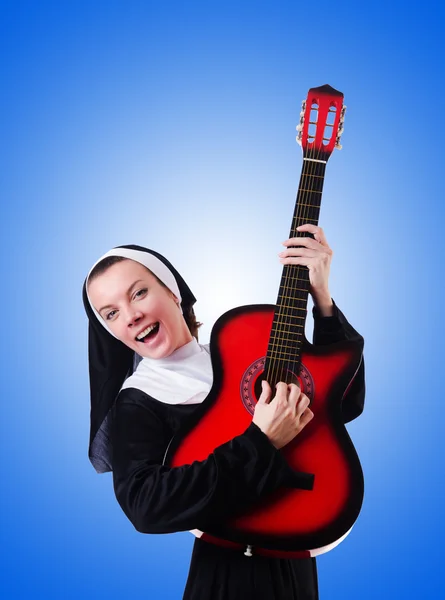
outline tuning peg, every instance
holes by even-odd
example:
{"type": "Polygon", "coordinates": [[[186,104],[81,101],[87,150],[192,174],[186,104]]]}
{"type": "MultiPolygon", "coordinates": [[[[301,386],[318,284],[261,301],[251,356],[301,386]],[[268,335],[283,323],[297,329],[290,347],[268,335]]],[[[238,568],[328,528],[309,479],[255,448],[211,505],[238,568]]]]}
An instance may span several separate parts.
{"type": "Polygon", "coordinates": [[[341,146],[338,142],[337,144],[336,142],[335,147],[336,148],[340,150],[342,149],[342,144],[341,146]]]}
{"type": "Polygon", "coordinates": [[[347,108],[346,105],[343,105],[343,106],[340,113],[340,117],[343,121],[344,120],[346,109],[347,108]]]}
{"type": "Polygon", "coordinates": [[[300,122],[300,124],[296,126],[296,130],[300,132],[303,130],[303,126],[300,122]]]}
{"type": "Polygon", "coordinates": [[[302,145],[301,136],[301,132],[300,134],[296,136],[296,140],[299,145],[302,145]]]}

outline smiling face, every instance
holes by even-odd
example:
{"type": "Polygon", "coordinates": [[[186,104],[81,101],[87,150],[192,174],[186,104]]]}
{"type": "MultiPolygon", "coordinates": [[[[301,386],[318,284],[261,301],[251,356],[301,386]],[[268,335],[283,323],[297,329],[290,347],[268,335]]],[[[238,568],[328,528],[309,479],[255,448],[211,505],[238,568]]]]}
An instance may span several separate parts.
{"type": "Polygon", "coordinates": [[[113,334],[127,346],[143,357],[163,358],[168,356],[177,349],[193,339],[179,307],[177,297],[168,288],[164,287],[144,265],[130,259],[126,259],[112,265],[103,273],[92,280],[88,286],[88,295],[92,304],[113,334]],[[148,337],[145,343],[137,340],[136,336],[154,323],[159,323],[159,330],[153,338],[148,337]]]}

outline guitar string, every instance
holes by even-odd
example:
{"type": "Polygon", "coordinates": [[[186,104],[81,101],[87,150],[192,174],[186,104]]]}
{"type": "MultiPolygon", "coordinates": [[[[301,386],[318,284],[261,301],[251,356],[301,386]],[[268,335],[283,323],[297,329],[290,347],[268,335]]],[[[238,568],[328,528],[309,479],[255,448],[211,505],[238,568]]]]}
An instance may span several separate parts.
{"type": "MultiPolygon", "coordinates": [[[[323,164],[311,161],[310,168],[306,170],[304,179],[302,183],[303,187],[307,192],[302,194],[301,201],[303,204],[302,211],[301,224],[313,220],[319,220],[319,213],[321,206],[321,202],[322,190],[316,189],[323,186],[326,164],[327,161],[323,164]],[[317,200],[312,207],[312,201],[316,193],[320,195],[317,200]],[[314,214],[318,209],[318,214],[317,219],[309,217],[309,215],[315,216],[314,214]],[[322,181],[318,182],[319,177],[322,181]]],[[[324,107],[326,118],[323,119],[321,126],[323,131],[319,132],[321,106],[318,104],[315,135],[321,135],[321,143],[309,157],[319,160],[322,155],[326,159],[326,151],[323,140],[328,122],[332,101],[325,109],[324,107]]],[[[299,285],[300,276],[302,284],[300,284],[307,294],[310,284],[309,267],[306,265],[291,265],[291,273],[293,272],[295,276],[294,282],[291,286],[294,293],[299,285]]],[[[299,316],[299,314],[304,308],[306,312],[305,316],[301,318],[302,326],[297,334],[293,331],[293,335],[299,339],[301,349],[304,336],[307,313],[307,307],[295,306],[294,313],[294,318],[299,316]]],[[[289,370],[297,376],[297,359],[293,358],[289,363],[289,370]]],[[[289,317],[287,338],[292,332],[291,327],[296,328],[292,324],[292,308],[286,313],[289,317]]],[[[310,232],[303,232],[300,237],[311,237],[310,232]]],[[[333,138],[334,127],[333,126],[329,140],[333,138]]],[[[297,300],[299,305],[302,300],[297,300]]],[[[281,362],[286,364],[286,359],[281,362]]],[[[300,367],[301,365],[301,353],[300,355],[300,367]]],[[[336,112],[339,108],[335,106],[336,112]]],[[[291,295],[295,297],[296,293],[291,295]]]]}
{"type": "MultiPolygon", "coordinates": [[[[285,305],[285,301],[282,297],[279,309],[276,314],[275,329],[275,333],[272,346],[272,351],[275,352],[275,359],[271,359],[272,365],[272,371],[273,383],[280,381],[288,382],[284,375],[285,361],[278,358],[279,351],[283,346],[283,340],[289,337],[289,330],[287,325],[284,321],[283,316],[288,317],[288,310],[285,305]],[[275,368],[272,361],[275,360],[275,368]]],[[[300,178],[300,184],[297,193],[297,208],[305,198],[305,192],[301,190],[307,189],[305,183],[306,179],[305,175],[306,167],[304,160],[304,152],[303,157],[302,172],[300,178]]],[[[283,268],[284,272],[282,276],[284,290],[294,291],[289,287],[289,279],[292,268],[298,265],[283,264],[283,268]]],[[[292,229],[296,230],[298,219],[298,215],[296,214],[291,225],[291,233],[290,237],[292,237],[292,229]]],[[[310,121],[310,115],[312,108],[309,111],[308,121],[310,121]]],[[[267,380],[270,381],[269,376],[270,369],[269,367],[267,380]]],[[[308,122],[308,133],[310,125],[308,122]]],[[[282,290],[281,295],[283,296],[282,290]]]]}
{"type": "MultiPolygon", "coordinates": [[[[319,171],[318,163],[310,162],[309,169],[306,169],[307,174],[304,179],[303,183],[305,192],[303,193],[302,200],[303,206],[302,208],[301,225],[308,221],[313,221],[309,217],[312,211],[312,207],[310,207],[316,180],[316,175],[319,171]]],[[[293,291],[292,296],[294,298],[296,294],[296,289],[299,285],[301,279],[301,285],[307,293],[309,276],[308,278],[309,268],[305,265],[293,265],[291,271],[295,276],[294,282],[292,286],[293,291]]],[[[304,324],[305,318],[302,318],[303,326],[298,333],[298,336],[294,331],[293,335],[302,342],[304,329],[304,324]]],[[[290,370],[296,374],[296,359],[290,360],[290,370]]],[[[289,330],[292,335],[292,310],[289,308],[289,330]]],[[[296,233],[298,237],[311,237],[310,232],[302,232],[300,236],[296,233]]],[[[297,309],[304,308],[299,306],[293,311],[295,317],[302,313],[297,309]]],[[[319,113],[320,105],[317,114],[317,130],[319,127],[319,113]]],[[[316,155],[316,160],[320,159],[321,151],[316,155]]],[[[298,300],[298,304],[302,303],[298,300]]],[[[295,319],[297,322],[299,319],[295,319]]]]}
{"type": "MultiPolygon", "coordinates": [[[[288,315],[288,310],[285,306],[285,299],[281,297],[281,301],[278,312],[276,310],[275,331],[272,346],[272,350],[277,356],[279,353],[279,349],[283,347],[283,341],[288,333],[283,317],[288,315]]],[[[275,369],[273,363],[273,359],[271,359],[272,365],[272,376],[276,375],[272,383],[285,380],[284,373],[284,360],[280,360],[281,357],[275,356],[275,369]]],[[[307,189],[305,185],[305,169],[306,165],[303,159],[302,170],[299,188],[297,192],[297,207],[304,199],[305,192],[300,191],[307,189]]],[[[284,273],[282,274],[283,288],[292,291],[289,287],[289,275],[293,265],[285,264],[283,266],[284,273]]],[[[291,233],[290,237],[292,237],[292,230],[296,227],[297,215],[295,215],[291,228],[291,233]]],[[[269,366],[267,380],[270,381],[270,368],[269,366]]],[[[281,296],[285,295],[281,290],[281,296]]],[[[308,120],[310,121],[310,115],[308,120]]],[[[309,123],[308,128],[309,131],[309,123]]]]}
{"type": "MultiPolygon", "coordinates": [[[[315,195],[319,191],[316,185],[317,181],[317,177],[321,177],[321,187],[324,183],[325,165],[315,162],[310,162],[309,177],[305,180],[304,189],[308,190],[304,198],[306,206],[303,207],[303,211],[302,224],[308,221],[316,220],[318,224],[319,216],[316,218],[309,218],[309,214],[313,216],[317,209],[310,205],[315,195]]],[[[306,307],[299,306],[298,308],[305,308],[306,313],[302,319],[302,326],[297,336],[300,342],[300,351],[302,348],[302,344],[304,336],[307,313],[307,296],[310,284],[309,267],[306,265],[295,265],[295,272],[296,278],[293,291],[294,297],[296,289],[301,276],[301,285],[304,289],[306,294],[306,307]]],[[[320,144],[311,157],[319,161],[322,155],[326,158],[324,153],[323,140],[325,130],[328,119],[330,106],[328,105],[325,117],[320,126],[320,121],[321,103],[318,104],[315,135],[321,136],[320,144]],[[321,125],[322,131],[319,131],[321,125]]],[[[297,359],[293,358],[290,362],[290,369],[297,377],[297,359]]],[[[303,232],[301,237],[311,237],[310,232],[303,232]]],[[[319,201],[313,203],[320,209],[321,203],[321,193],[319,201]]],[[[301,364],[301,351],[300,353],[300,366],[301,364]]]]}
{"type": "MultiPolygon", "coordinates": [[[[288,264],[287,277],[290,281],[289,289],[291,290],[292,301],[285,303],[286,309],[283,330],[282,340],[299,338],[295,331],[298,320],[299,313],[298,309],[301,308],[295,300],[296,290],[299,280],[304,278],[304,272],[305,266],[296,264],[288,264]]],[[[311,197],[311,192],[314,182],[314,175],[317,170],[317,163],[311,162],[308,164],[303,159],[303,167],[301,181],[301,189],[299,196],[300,211],[296,218],[296,222],[293,224],[295,236],[301,238],[310,236],[309,232],[297,232],[296,227],[307,222],[310,211],[309,205],[311,197]]],[[[291,377],[286,375],[286,367],[289,362],[289,371],[295,371],[296,360],[288,361],[282,360],[282,377],[286,384],[290,382],[291,377]]],[[[317,114],[317,125],[319,121],[317,114]]],[[[280,348],[277,353],[280,354],[280,348]]],[[[281,347],[284,347],[282,342],[281,347]]]]}
{"type": "MultiPolygon", "coordinates": [[[[301,210],[301,215],[296,214],[291,227],[291,238],[294,231],[298,237],[297,226],[305,222],[308,210],[306,206],[309,194],[306,190],[310,189],[310,185],[314,178],[312,176],[316,168],[316,163],[312,162],[308,165],[304,161],[304,155],[299,189],[297,193],[297,205],[301,210]]],[[[283,340],[290,338],[292,323],[292,313],[289,304],[282,298],[275,325],[278,325],[275,340],[275,351],[276,355],[280,354],[280,349],[284,347],[283,340]]],[[[293,281],[297,280],[301,273],[300,269],[302,265],[283,264],[284,272],[284,288],[288,290],[293,297],[294,285],[293,281]],[[289,279],[291,280],[290,286],[289,279]]],[[[275,362],[276,380],[288,382],[288,378],[285,374],[287,361],[283,357],[275,356],[275,362]]],[[[310,117],[314,101],[310,105],[308,121],[310,121],[310,117]]],[[[295,369],[295,365],[291,362],[290,370],[295,369]]],[[[304,231],[300,237],[306,237],[304,231]]],[[[318,125],[319,119],[317,114],[316,121],[318,125]]],[[[308,134],[309,132],[310,123],[308,123],[308,134]]],[[[281,352],[283,355],[287,352],[281,352]]]]}
{"type": "MultiPolygon", "coordinates": [[[[315,185],[317,177],[325,177],[319,175],[321,168],[316,166],[318,163],[311,161],[308,169],[303,158],[303,166],[301,178],[300,188],[297,195],[298,202],[302,208],[300,216],[295,215],[293,226],[295,229],[295,237],[310,237],[310,232],[304,232],[299,236],[295,228],[309,220],[316,220],[309,217],[313,210],[320,210],[321,200],[313,207],[311,203],[314,193],[321,193],[317,190],[315,185]],[[302,223],[297,223],[299,217],[302,223]]],[[[280,310],[278,313],[277,320],[284,315],[288,320],[283,322],[282,330],[278,330],[278,336],[275,336],[272,346],[280,347],[279,340],[284,349],[281,353],[285,355],[290,353],[283,345],[283,340],[290,338],[290,334],[303,340],[304,324],[301,331],[297,334],[290,328],[296,326],[291,322],[295,317],[299,317],[298,312],[304,307],[298,306],[291,307],[290,302],[288,305],[284,303],[285,310],[281,311],[283,304],[280,305],[280,310]]],[[[304,268],[307,274],[304,280],[306,284],[306,293],[310,284],[309,273],[309,269],[307,265],[289,264],[284,264],[286,288],[289,284],[289,278],[295,275],[293,282],[289,288],[294,292],[298,286],[300,275],[304,275],[304,268]]],[[[284,375],[287,363],[289,365],[287,370],[297,375],[296,370],[297,360],[286,361],[283,356],[279,358],[282,360],[276,360],[276,370],[281,373],[279,380],[287,383],[287,379],[284,375]]],[[[324,149],[322,138],[320,146],[315,151],[316,160],[319,160],[322,155],[324,149]]],[[[327,106],[326,120],[325,120],[321,134],[323,139],[328,122],[328,119],[331,106],[327,106]]],[[[317,135],[317,127],[319,127],[320,104],[318,103],[315,135],[317,135]]],[[[332,140],[334,129],[332,125],[330,140],[332,140]]],[[[314,102],[312,102],[309,112],[309,120],[312,109],[314,102]]],[[[341,113],[335,105],[336,115],[341,113]]],[[[268,368],[268,376],[265,380],[270,381],[269,376],[270,368],[268,368]]],[[[314,152],[310,158],[314,158],[314,152]]],[[[304,316],[303,321],[307,319],[304,316]]]]}

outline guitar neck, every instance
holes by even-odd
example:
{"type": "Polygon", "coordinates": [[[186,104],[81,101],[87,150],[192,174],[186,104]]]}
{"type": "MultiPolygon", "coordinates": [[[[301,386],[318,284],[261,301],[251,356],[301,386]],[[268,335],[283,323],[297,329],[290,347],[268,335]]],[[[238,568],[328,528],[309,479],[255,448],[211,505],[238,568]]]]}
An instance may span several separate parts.
{"type": "MultiPolygon", "coordinates": [[[[298,372],[306,322],[309,285],[309,271],[306,266],[285,264],[283,269],[266,358],[265,370],[277,374],[277,381],[286,381],[286,367],[290,361],[298,372]]],[[[304,158],[296,202],[290,229],[289,238],[297,237],[314,237],[308,232],[298,232],[297,227],[308,222],[318,226],[326,162],[319,159],[315,160],[304,158]]]]}
{"type": "Polygon", "coordinates": [[[313,235],[306,232],[298,232],[296,228],[305,223],[318,224],[323,186],[326,167],[326,161],[316,160],[304,158],[294,212],[291,225],[289,237],[307,237],[313,235]]]}

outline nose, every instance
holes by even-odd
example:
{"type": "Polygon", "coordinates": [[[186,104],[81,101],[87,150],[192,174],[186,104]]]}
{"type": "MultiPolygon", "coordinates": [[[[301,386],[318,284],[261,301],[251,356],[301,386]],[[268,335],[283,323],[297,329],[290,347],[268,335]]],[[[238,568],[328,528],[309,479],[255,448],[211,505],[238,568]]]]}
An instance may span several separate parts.
{"type": "Polygon", "coordinates": [[[139,321],[142,317],[143,316],[140,310],[130,307],[127,312],[126,315],[126,321],[128,326],[131,327],[139,322],[139,321]]]}

